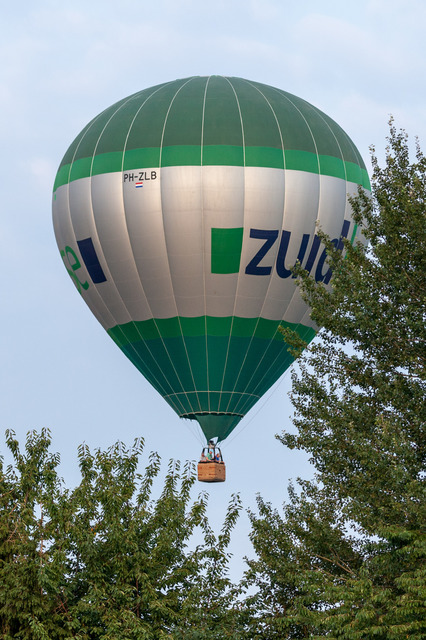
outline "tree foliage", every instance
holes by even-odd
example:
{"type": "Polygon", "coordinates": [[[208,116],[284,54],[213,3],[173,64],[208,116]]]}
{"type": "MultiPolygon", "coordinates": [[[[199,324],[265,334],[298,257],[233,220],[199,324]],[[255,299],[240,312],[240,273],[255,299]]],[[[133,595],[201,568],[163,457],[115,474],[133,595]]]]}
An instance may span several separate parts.
{"type": "MultiPolygon", "coordinates": [[[[222,638],[262,640],[309,638],[313,640],[420,640],[426,636],[425,436],[425,406],[426,160],[418,146],[415,161],[411,162],[406,134],[391,126],[385,168],[381,168],[373,152],[373,197],[361,191],[353,201],[356,224],[361,225],[369,247],[344,241],[345,256],[324,236],[334,274],[330,290],[297,267],[301,289],[321,330],[320,337],[299,358],[299,373],[293,373],[294,429],[278,437],[286,447],[307,451],[316,472],[313,481],[301,480],[289,487],[288,499],[282,511],[258,497],[258,512],[251,512],[251,537],[257,557],[249,562],[243,584],[233,585],[228,575],[229,543],[241,506],[238,496],[232,495],[221,532],[216,536],[209,523],[207,496],[202,493],[193,500],[194,465],[171,462],[159,498],[152,498],[161,465],[158,455],[152,453],[143,472],[139,470],[144,441],[139,440],[129,449],[119,442],[106,452],[79,447],[80,484],[68,490],[58,475],[59,456],[51,453],[49,432],[30,432],[23,451],[12,432],[5,437],[15,463],[0,467],[0,633],[3,640],[80,640],[145,639],[196,640],[222,638]]],[[[285,336],[295,354],[301,351],[300,339],[286,331],[285,336]]]]}
{"type": "MultiPolygon", "coordinates": [[[[322,329],[318,340],[300,357],[300,373],[293,373],[294,432],[284,432],[279,438],[288,448],[307,451],[317,473],[313,482],[299,481],[299,488],[290,488],[289,499],[282,514],[259,498],[259,514],[251,514],[253,543],[259,558],[251,562],[247,580],[259,589],[251,604],[257,612],[252,637],[270,638],[419,639],[425,637],[426,570],[425,565],[425,400],[426,188],[426,160],[418,146],[415,161],[411,163],[406,133],[396,131],[391,121],[385,168],[381,168],[372,149],[373,174],[372,197],[361,191],[353,202],[356,224],[361,225],[369,247],[345,241],[344,257],[324,235],[334,273],[330,291],[298,268],[303,294],[312,308],[312,317],[322,329]]],[[[293,350],[301,347],[294,339],[293,350]]]]}
{"type": "Polygon", "coordinates": [[[239,611],[235,604],[236,591],[228,577],[228,542],[240,509],[240,501],[236,495],[231,499],[221,534],[216,537],[208,524],[206,494],[190,499],[195,477],[191,462],[182,468],[171,461],[160,498],[152,500],[153,483],[160,470],[159,456],[152,453],[143,474],[137,470],[144,443],[139,439],[130,450],[119,443],[107,451],[91,453],[87,446],[79,447],[80,483],[74,490],[65,489],[57,473],[59,457],[49,452],[50,438],[46,430],[39,433],[29,432],[24,453],[11,431],[7,433],[7,444],[14,457],[14,464],[0,470],[0,629],[3,640],[15,638],[49,640],[71,638],[82,640],[182,638],[238,637],[239,611]],[[190,540],[196,531],[203,542],[191,549],[190,540]],[[218,635],[209,634],[213,625],[218,635]]]}

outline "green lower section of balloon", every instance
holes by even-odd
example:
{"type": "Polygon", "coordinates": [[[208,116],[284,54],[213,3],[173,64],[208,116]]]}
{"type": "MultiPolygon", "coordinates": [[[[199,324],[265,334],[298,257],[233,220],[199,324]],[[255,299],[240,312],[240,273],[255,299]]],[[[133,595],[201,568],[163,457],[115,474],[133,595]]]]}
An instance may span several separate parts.
{"type": "Polygon", "coordinates": [[[292,363],[293,359],[278,329],[280,325],[294,329],[308,344],[316,332],[309,327],[259,318],[217,317],[203,316],[195,318],[180,317],[132,322],[112,328],[108,333],[125,354],[175,411],[180,416],[198,420],[207,438],[217,437],[222,441],[238,422],[292,363]],[[207,420],[198,417],[216,413],[207,420]]]}

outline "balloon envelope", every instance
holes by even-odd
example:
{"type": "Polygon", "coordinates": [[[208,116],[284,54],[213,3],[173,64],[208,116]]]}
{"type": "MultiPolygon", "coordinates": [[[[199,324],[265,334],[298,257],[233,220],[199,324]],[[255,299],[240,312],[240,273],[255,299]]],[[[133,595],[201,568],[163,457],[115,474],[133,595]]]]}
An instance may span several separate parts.
{"type": "Polygon", "coordinates": [[[354,240],[358,232],[353,222],[348,196],[356,193],[358,183],[369,189],[368,177],[361,156],[350,139],[335,122],[307,102],[281,90],[244,79],[215,76],[181,79],[149,88],[121,100],[92,120],[74,140],[61,162],[54,185],[53,216],[56,237],[63,261],[80,294],[116,344],[181,417],[197,419],[206,437],[224,439],[246,413],[293,362],[279,331],[280,325],[292,327],[307,343],[315,336],[315,328],[290,271],[297,260],[320,281],[328,285],[331,275],[317,232],[318,225],[342,247],[341,236],[354,240]]]}

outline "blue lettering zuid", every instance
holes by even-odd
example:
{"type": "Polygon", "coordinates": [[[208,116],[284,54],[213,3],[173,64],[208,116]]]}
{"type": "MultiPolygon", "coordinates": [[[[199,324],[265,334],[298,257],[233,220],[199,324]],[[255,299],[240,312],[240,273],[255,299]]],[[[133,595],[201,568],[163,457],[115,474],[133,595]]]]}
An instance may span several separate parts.
{"type": "MultiPolygon", "coordinates": [[[[250,238],[265,240],[261,247],[246,266],[245,273],[249,275],[270,275],[274,264],[259,265],[266,256],[275,243],[279,235],[279,230],[252,229],[250,231],[250,238]]],[[[278,276],[281,278],[295,277],[292,273],[292,268],[287,268],[285,262],[291,238],[291,232],[284,230],[282,231],[275,266],[278,276]]],[[[315,280],[326,284],[330,281],[332,274],[332,269],[329,267],[323,275],[323,271],[328,251],[324,248],[319,258],[315,272],[315,280]]],[[[305,264],[304,268],[310,273],[317,257],[321,243],[320,239],[315,233],[310,251],[305,264]]],[[[343,251],[343,239],[348,237],[350,223],[348,220],[344,220],[341,234],[339,239],[333,239],[332,243],[338,250],[343,251]]],[[[310,234],[303,234],[296,260],[302,265],[309,244],[310,234]]]]}

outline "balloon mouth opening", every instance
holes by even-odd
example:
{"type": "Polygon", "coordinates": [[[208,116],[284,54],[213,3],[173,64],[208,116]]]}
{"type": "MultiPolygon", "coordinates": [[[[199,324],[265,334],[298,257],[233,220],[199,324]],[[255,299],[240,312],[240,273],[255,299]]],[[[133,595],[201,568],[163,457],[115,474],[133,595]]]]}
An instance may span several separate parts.
{"type": "Polygon", "coordinates": [[[199,424],[207,440],[217,438],[218,441],[223,441],[237,425],[243,417],[242,414],[219,412],[200,412],[181,415],[180,417],[192,420],[196,420],[199,424]]]}

